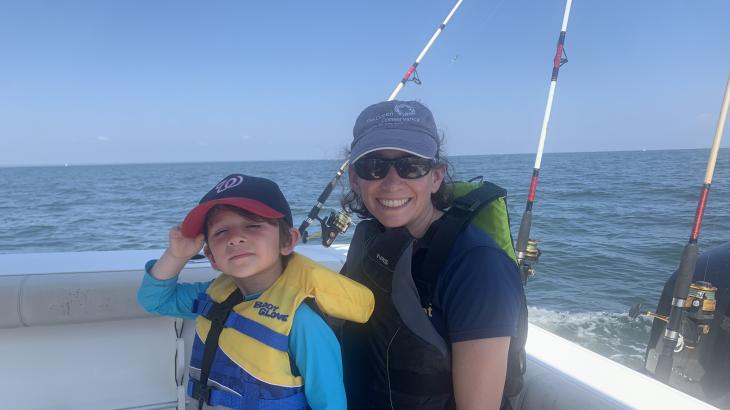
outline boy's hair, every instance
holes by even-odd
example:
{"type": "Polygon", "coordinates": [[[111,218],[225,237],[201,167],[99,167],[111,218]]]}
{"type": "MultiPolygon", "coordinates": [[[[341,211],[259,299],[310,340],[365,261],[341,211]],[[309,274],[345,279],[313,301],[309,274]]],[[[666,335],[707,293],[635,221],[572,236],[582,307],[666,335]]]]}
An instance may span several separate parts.
{"type": "Polygon", "coordinates": [[[291,228],[293,227],[283,218],[275,219],[262,217],[246,210],[230,205],[216,205],[207,212],[203,226],[203,233],[207,244],[208,238],[208,224],[211,217],[217,210],[230,210],[245,218],[259,222],[264,222],[271,225],[278,226],[279,236],[279,247],[283,248],[291,245],[292,241],[291,228]]]}

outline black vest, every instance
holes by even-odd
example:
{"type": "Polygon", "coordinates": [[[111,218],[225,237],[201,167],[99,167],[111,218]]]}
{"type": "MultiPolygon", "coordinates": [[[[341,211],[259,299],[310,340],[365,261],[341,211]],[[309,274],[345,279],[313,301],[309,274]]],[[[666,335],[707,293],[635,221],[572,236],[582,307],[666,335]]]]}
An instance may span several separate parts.
{"type": "MultiPolygon", "coordinates": [[[[413,239],[405,228],[385,230],[375,221],[367,220],[359,223],[350,246],[344,271],[347,275],[369,287],[375,295],[375,310],[367,324],[345,323],[339,332],[343,356],[344,375],[349,409],[455,409],[452,383],[450,346],[438,333],[424,312],[422,301],[412,275],[411,266],[413,239]]],[[[527,325],[526,304],[523,296],[523,313],[520,318],[519,335],[511,340],[505,391],[506,396],[516,395],[521,389],[525,358],[524,348],[527,325]]],[[[502,408],[509,408],[509,401],[504,399],[502,408]]]]}
{"type": "Polygon", "coordinates": [[[348,276],[368,286],[375,294],[375,309],[371,318],[366,324],[344,323],[340,333],[343,356],[345,384],[348,396],[348,408],[353,409],[449,409],[454,408],[449,347],[436,331],[423,311],[411,273],[412,239],[405,228],[393,229],[382,232],[375,221],[363,221],[358,224],[348,252],[346,267],[348,276]]]}

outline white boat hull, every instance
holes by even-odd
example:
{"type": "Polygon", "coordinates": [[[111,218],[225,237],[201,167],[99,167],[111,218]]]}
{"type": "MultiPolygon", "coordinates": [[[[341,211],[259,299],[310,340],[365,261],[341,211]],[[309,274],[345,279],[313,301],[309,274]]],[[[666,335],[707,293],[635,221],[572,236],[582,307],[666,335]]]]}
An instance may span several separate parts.
{"type": "MultiPolygon", "coordinates": [[[[146,260],[160,256],[161,250],[146,251],[125,251],[0,255],[0,356],[4,375],[0,388],[0,407],[10,409],[176,409],[180,391],[175,380],[176,352],[180,349],[173,318],[150,316],[136,304],[136,291],[143,274],[142,268],[146,260]]],[[[525,388],[517,406],[522,409],[668,409],[675,408],[692,409],[715,408],[696,399],[530,324],[527,347],[528,365],[525,388]]],[[[317,246],[299,246],[298,251],[334,269],[339,269],[345,258],[346,246],[327,249],[317,246]]],[[[211,279],[217,275],[207,263],[190,263],[181,275],[181,281],[195,281],[211,279]]],[[[185,321],[182,334],[186,364],[189,357],[194,328],[192,321],[185,321]]]]}

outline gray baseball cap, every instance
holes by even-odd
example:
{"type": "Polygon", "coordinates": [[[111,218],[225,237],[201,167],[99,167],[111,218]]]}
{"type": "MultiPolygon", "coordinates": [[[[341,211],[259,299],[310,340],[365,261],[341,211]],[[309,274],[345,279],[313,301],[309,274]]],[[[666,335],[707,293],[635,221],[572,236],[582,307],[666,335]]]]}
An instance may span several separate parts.
{"type": "Polygon", "coordinates": [[[350,164],[366,155],[377,150],[390,149],[402,151],[424,158],[436,158],[438,151],[438,134],[433,115],[430,110],[420,103],[415,101],[382,101],[363,110],[356,120],[353,130],[353,141],[351,145],[350,164]]]}

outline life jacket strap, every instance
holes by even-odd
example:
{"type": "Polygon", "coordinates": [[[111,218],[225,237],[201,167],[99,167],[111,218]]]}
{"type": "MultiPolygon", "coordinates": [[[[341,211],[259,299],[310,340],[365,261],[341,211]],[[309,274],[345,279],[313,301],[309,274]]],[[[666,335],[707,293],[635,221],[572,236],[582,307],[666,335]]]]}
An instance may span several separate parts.
{"type": "Polygon", "coordinates": [[[289,352],[288,340],[287,336],[276,332],[269,328],[257,322],[233,312],[232,311],[225,322],[225,327],[233,328],[242,333],[245,334],[266,345],[280,351],[285,352],[289,352]]]}
{"type": "MultiPolygon", "coordinates": [[[[243,296],[241,290],[237,288],[223,302],[217,303],[211,300],[209,303],[202,306],[198,303],[193,303],[193,311],[200,310],[200,312],[195,312],[202,315],[212,322],[206,338],[201,366],[200,379],[199,383],[204,387],[199,387],[194,392],[200,397],[193,397],[199,400],[198,410],[202,410],[205,396],[209,397],[211,392],[207,385],[208,378],[214,357],[219,344],[219,338],[226,321],[234,306],[243,301],[243,296]]],[[[201,299],[199,294],[198,299],[201,299]]]]}
{"type": "Polygon", "coordinates": [[[218,304],[206,293],[200,293],[193,303],[193,312],[201,315],[209,319],[213,322],[215,321],[208,316],[215,316],[216,320],[222,320],[222,326],[235,329],[240,332],[270,347],[283,352],[288,352],[288,337],[246,317],[240,315],[234,311],[229,311],[224,318],[221,314],[216,314],[212,308],[218,304]]]}
{"type": "Polygon", "coordinates": [[[502,188],[489,182],[484,182],[481,186],[454,200],[452,207],[446,212],[446,216],[433,237],[431,243],[441,245],[429,248],[422,266],[420,278],[424,283],[428,284],[428,289],[420,295],[422,304],[427,307],[432,301],[438,273],[444,266],[452,249],[452,245],[458,236],[466,227],[476,215],[480,209],[500,197],[506,196],[506,191],[502,188]]]}
{"type": "Polygon", "coordinates": [[[201,400],[194,395],[199,392],[205,399],[205,403],[211,406],[223,406],[234,409],[247,409],[251,408],[261,410],[300,409],[304,409],[308,406],[304,392],[302,391],[288,397],[277,399],[260,399],[257,397],[246,397],[209,386],[203,385],[198,381],[191,378],[188,384],[188,395],[194,399],[201,400]],[[251,406],[252,402],[258,405],[251,406]]]}
{"type": "Polygon", "coordinates": [[[187,392],[188,396],[202,403],[209,403],[213,387],[207,385],[200,382],[196,380],[191,377],[189,380],[187,392]]]}
{"type": "Polygon", "coordinates": [[[197,298],[193,301],[192,308],[192,312],[202,316],[211,321],[211,327],[225,327],[225,322],[235,305],[242,302],[243,298],[241,292],[237,288],[223,303],[217,303],[205,293],[200,293],[197,298]]]}

